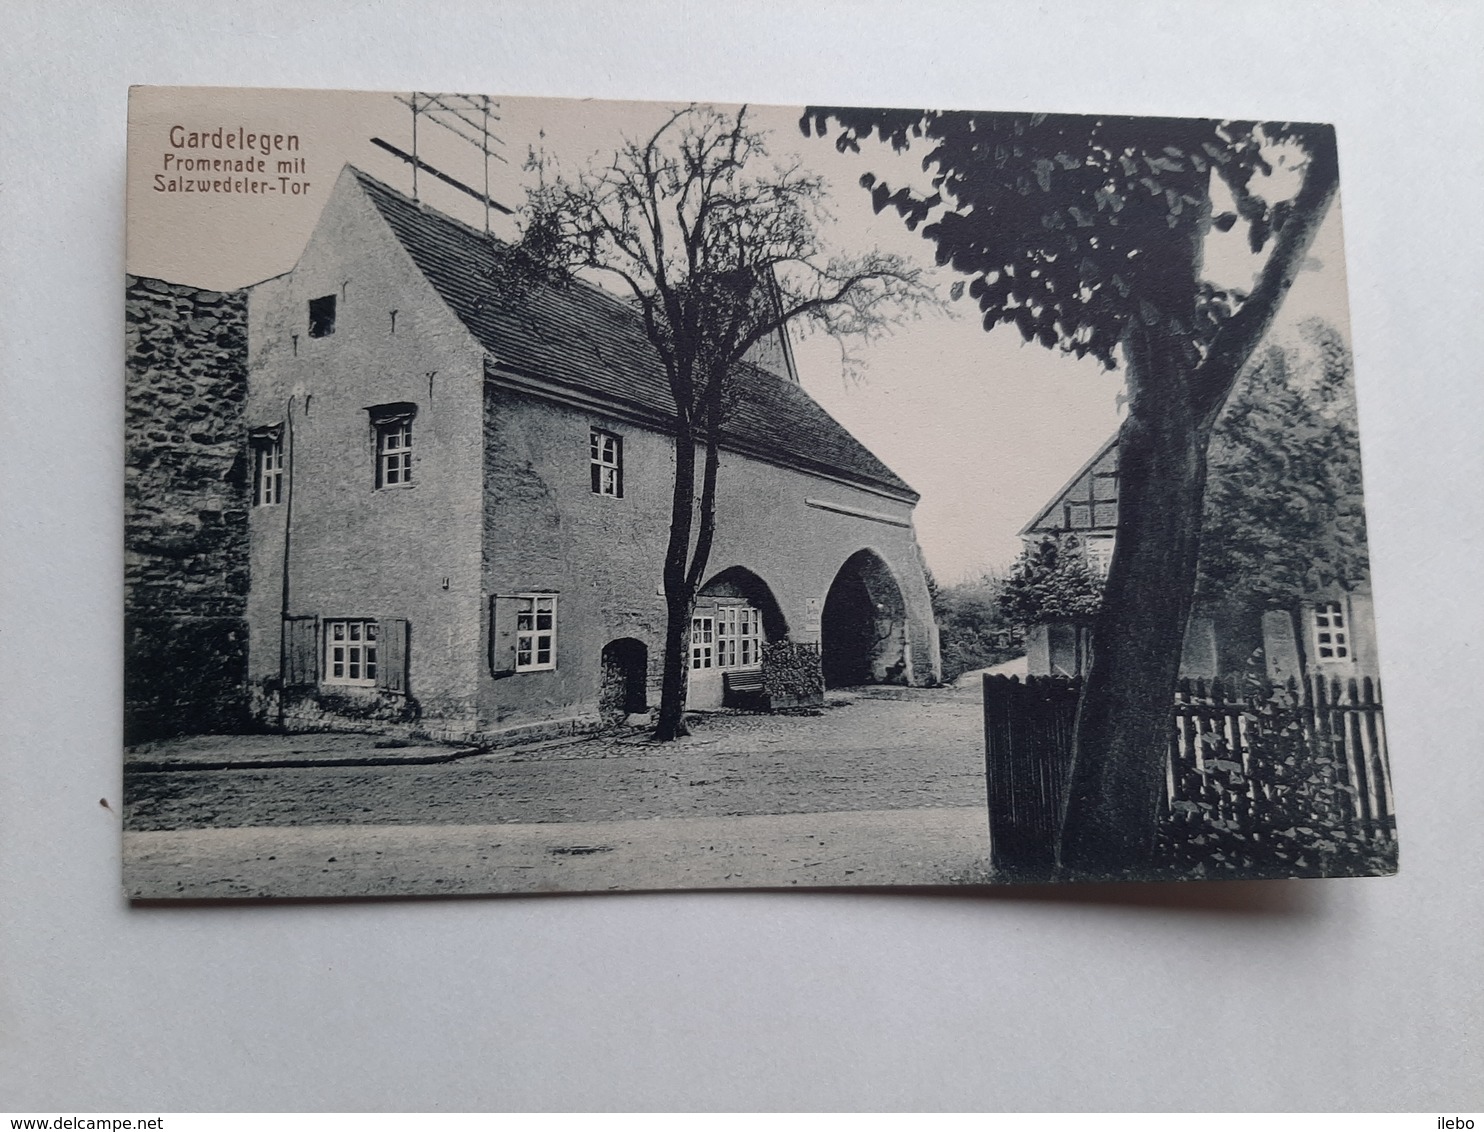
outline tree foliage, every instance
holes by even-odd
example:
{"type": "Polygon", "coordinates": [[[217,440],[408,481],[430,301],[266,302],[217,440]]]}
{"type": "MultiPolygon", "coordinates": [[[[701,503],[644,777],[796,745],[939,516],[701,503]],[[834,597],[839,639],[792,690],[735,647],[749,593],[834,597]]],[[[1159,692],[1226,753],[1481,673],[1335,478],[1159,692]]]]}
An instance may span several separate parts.
{"type": "Polygon", "coordinates": [[[824,183],[799,165],[770,163],[765,136],[751,127],[746,107],[733,114],[695,104],[673,111],[648,138],[625,141],[611,160],[568,177],[543,156],[532,155],[531,168],[540,176],[527,197],[520,257],[557,276],[587,275],[613,282],[631,300],[665,373],[673,400],[676,463],[670,529],[663,574],[668,618],[658,738],[684,734],[683,708],[691,615],[709,560],[714,531],[721,430],[736,397],[731,378],[753,348],[792,322],[806,322],[839,337],[870,337],[932,298],[919,269],[885,252],[842,255],[825,242],[824,183]],[[699,493],[695,464],[702,459],[699,493]]]}
{"type": "Polygon", "coordinates": [[[935,245],[937,261],[968,277],[967,290],[989,330],[1009,322],[1027,341],[1124,368],[1129,411],[1120,432],[1120,544],[1111,566],[1095,631],[1097,645],[1079,705],[1073,761],[1058,850],[1060,862],[1079,872],[1108,874],[1148,865],[1153,849],[1168,712],[1196,581],[1211,429],[1237,378],[1271,325],[1339,185],[1332,129],[1297,123],[815,107],[800,119],[803,132],[824,136],[837,125],[836,148],[855,151],[873,135],[899,151],[918,148],[929,184],[892,186],[870,173],[861,178],[878,211],[892,209],[935,245]],[[1208,236],[1241,223],[1253,252],[1267,252],[1250,293],[1220,288],[1203,276],[1208,236]],[[1282,161],[1295,176],[1260,181],[1282,161]],[[1218,213],[1216,185],[1233,206],[1218,213]]]}
{"type": "Polygon", "coordinates": [[[1101,607],[1102,580],[1090,566],[1084,549],[1076,535],[1046,536],[1034,545],[1023,549],[999,595],[1000,610],[1008,622],[1023,629],[1054,621],[1090,623],[1101,607]]]}
{"type": "Polygon", "coordinates": [[[528,195],[522,246],[534,260],[567,272],[607,276],[633,299],[672,385],[678,414],[685,420],[704,421],[715,392],[751,348],[789,323],[809,323],[837,337],[870,336],[885,330],[896,317],[931,299],[919,269],[897,256],[876,251],[851,256],[832,249],[824,237],[826,193],[822,179],[794,163],[770,163],[766,136],[751,127],[745,106],[733,114],[693,104],[674,111],[648,139],[625,141],[611,162],[567,176],[544,156],[533,155],[530,164],[541,176],[528,195]]]}
{"type": "Polygon", "coordinates": [[[1303,327],[1304,349],[1271,346],[1243,376],[1218,421],[1212,442],[1198,585],[1198,596],[1254,607],[1290,607],[1303,598],[1336,586],[1352,587],[1369,575],[1357,424],[1350,353],[1335,329],[1314,319],[1303,327]]]}
{"type": "Polygon", "coordinates": [[[931,581],[929,589],[938,626],[943,682],[951,682],[963,673],[997,664],[1018,654],[1012,633],[1013,627],[1002,611],[1000,598],[1005,582],[1003,578],[992,574],[985,575],[943,587],[931,581]]]}
{"type": "MultiPolygon", "coordinates": [[[[1170,336],[1182,344],[1188,364],[1233,373],[1266,326],[1262,302],[1249,305],[1247,292],[1220,288],[1181,269],[1190,260],[1199,272],[1203,240],[1212,227],[1225,231],[1244,221],[1250,247],[1257,253],[1268,247],[1293,215],[1315,202],[1297,197],[1270,201],[1255,190],[1254,178],[1273,173],[1273,153],[1317,174],[1304,184],[1317,197],[1335,180],[1332,131],[1328,126],[1299,123],[812,107],[800,122],[804,132],[826,136],[832,120],[840,125],[836,148],[855,152],[873,134],[900,152],[918,144],[931,189],[891,185],[869,173],[861,178],[878,212],[890,208],[936,245],[936,261],[972,278],[967,288],[989,330],[998,324],[1014,324],[1025,341],[1096,359],[1111,368],[1132,324],[1170,336]],[[1233,208],[1213,215],[1211,183],[1214,176],[1228,191],[1233,208]]],[[[1264,292],[1281,291],[1281,261],[1257,285],[1264,292]]]]}
{"type": "MultiPolygon", "coordinates": [[[[1213,432],[1201,543],[1197,597],[1254,609],[1290,608],[1305,598],[1337,586],[1351,588],[1368,577],[1368,556],[1351,354],[1336,329],[1317,319],[1302,327],[1302,347],[1272,345],[1242,375],[1213,432]]],[[[1063,535],[1024,549],[1001,591],[1000,605],[1008,621],[1022,627],[1055,620],[1089,621],[1098,611],[1103,580],[1089,569],[1076,535],[1063,535]]]]}

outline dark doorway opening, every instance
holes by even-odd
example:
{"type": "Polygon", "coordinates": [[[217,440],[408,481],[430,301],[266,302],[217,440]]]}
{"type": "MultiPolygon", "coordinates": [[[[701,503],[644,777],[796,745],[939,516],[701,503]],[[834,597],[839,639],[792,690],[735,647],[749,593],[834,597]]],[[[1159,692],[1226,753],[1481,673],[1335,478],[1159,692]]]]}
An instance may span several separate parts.
{"type": "Polygon", "coordinates": [[[870,550],[861,550],[846,561],[837,574],[826,597],[821,619],[822,668],[827,688],[876,683],[907,684],[906,627],[905,604],[900,591],[886,564],[870,550]]]}
{"type": "Polygon", "coordinates": [[[648,648],[644,643],[634,638],[622,638],[610,642],[602,649],[602,675],[599,698],[599,712],[604,722],[611,724],[622,722],[628,715],[647,711],[648,648]]]}

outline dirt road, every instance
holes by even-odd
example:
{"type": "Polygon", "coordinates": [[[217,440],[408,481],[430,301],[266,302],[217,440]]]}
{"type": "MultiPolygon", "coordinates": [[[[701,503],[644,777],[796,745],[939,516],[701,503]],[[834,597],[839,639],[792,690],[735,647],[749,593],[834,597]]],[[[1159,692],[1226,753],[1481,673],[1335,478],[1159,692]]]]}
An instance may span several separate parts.
{"type": "Polygon", "coordinates": [[[690,738],[673,744],[649,744],[640,730],[619,738],[609,736],[564,742],[512,753],[493,753],[438,765],[159,772],[129,775],[127,827],[132,830],[342,824],[496,824],[512,822],[574,822],[971,806],[983,804],[983,765],[977,697],[950,690],[881,689],[830,699],[836,705],[815,716],[714,715],[703,717],[690,738]]]}
{"type": "Polygon", "coordinates": [[[727,714],[704,716],[690,738],[674,744],[650,744],[642,731],[560,742],[433,765],[138,772],[128,776],[125,846],[127,888],[136,897],[371,895],[662,888],[979,883],[989,878],[979,701],[973,691],[880,688],[839,695],[818,715],[766,716],[727,714]]]}

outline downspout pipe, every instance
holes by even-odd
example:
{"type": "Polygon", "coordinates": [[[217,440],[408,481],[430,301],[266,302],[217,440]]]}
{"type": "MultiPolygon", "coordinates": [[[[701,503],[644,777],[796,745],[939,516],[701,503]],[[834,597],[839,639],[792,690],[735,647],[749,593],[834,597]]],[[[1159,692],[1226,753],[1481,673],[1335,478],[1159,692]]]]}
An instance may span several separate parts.
{"type": "Polygon", "coordinates": [[[281,569],[280,622],[280,663],[278,705],[278,727],[281,732],[285,727],[288,657],[287,627],[290,605],[290,560],[294,489],[296,478],[294,466],[295,452],[292,409],[294,399],[292,395],[287,399],[285,415],[284,528],[281,569]]]}

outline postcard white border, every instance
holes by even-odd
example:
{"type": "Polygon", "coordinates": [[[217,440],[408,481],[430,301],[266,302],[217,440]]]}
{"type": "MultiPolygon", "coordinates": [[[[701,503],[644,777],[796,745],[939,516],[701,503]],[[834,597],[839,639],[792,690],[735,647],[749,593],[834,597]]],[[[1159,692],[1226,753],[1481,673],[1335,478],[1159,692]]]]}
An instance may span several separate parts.
{"type": "Polygon", "coordinates": [[[3,384],[0,712],[0,946],[5,1039],[0,1107],[51,1110],[706,1108],[1480,1108],[1467,1027],[1483,1014],[1479,727],[1450,713],[1484,682],[1478,606],[1484,402],[1475,334],[1481,303],[1480,10],[1466,4],[1125,2],[789,3],[217,3],[29,6],[9,11],[0,65],[5,90],[0,375],[3,384]],[[496,93],[947,106],[1301,118],[1338,124],[1376,598],[1403,850],[1400,878],[985,896],[709,894],[130,910],[118,886],[123,110],[128,82],[391,89],[434,86],[496,93]]]}

